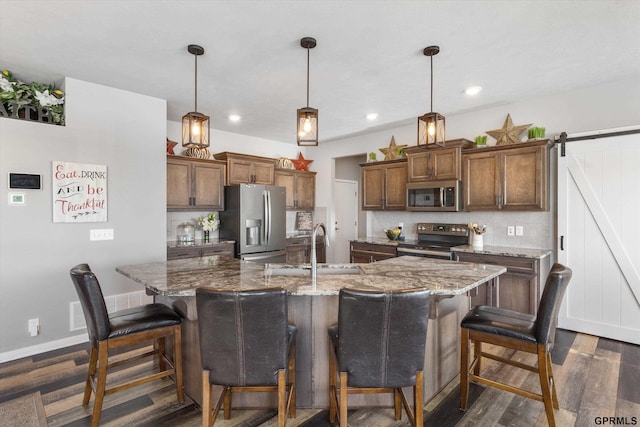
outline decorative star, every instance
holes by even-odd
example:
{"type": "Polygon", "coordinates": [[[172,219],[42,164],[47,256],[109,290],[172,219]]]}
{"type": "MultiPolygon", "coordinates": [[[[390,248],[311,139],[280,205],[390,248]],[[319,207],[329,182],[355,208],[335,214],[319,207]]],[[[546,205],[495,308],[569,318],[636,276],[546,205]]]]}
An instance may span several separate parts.
{"type": "Polygon", "coordinates": [[[296,159],[291,159],[291,160],[295,166],[295,169],[298,170],[304,171],[308,171],[308,165],[314,161],[312,160],[305,160],[302,154],[303,153],[299,153],[297,161],[296,159]]]}
{"type": "Polygon", "coordinates": [[[385,156],[384,160],[393,160],[399,158],[399,152],[408,145],[396,145],[394,136],[392,136],[390,143],[388,147],[379,149],[385,156]]]}
{"type": "Polygon", "coordinates": [[[512,144],[521,142],[519,138],[521,134],[525,132],[532,124],[528,124],[524,125],[514,126],[511,119],[510,114],[508,114],[503,126],[501,129],[486,131],[487,134],[491,136],[497,140],[496,145],[505,145],[512,144]]]}
{"type": "Polygon", "coordinates": [[[167,154],[175,155],[173,149],[177,144],[177,142],[171,141],[167,139],[166,146],[166,150],[167,154]]]}

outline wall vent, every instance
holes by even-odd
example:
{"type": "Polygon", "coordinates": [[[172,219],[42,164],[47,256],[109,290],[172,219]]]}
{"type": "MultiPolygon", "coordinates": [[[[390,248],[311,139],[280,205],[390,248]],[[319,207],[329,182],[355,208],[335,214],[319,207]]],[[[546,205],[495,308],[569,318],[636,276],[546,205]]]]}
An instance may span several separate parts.
{"type": "MultiPolygon", "coordinates": [[[[148,296],[143,290],[134,292],[109,296],[105,297],[105,302],[108,312],[111,313],[115,311],[147,304],[153,302],[152,296],[148,296]]],[[[70,331],[77,331],[86,329],[86,325],[83,311],[79,301],[74,301],[70,303],[70,331]]]]}

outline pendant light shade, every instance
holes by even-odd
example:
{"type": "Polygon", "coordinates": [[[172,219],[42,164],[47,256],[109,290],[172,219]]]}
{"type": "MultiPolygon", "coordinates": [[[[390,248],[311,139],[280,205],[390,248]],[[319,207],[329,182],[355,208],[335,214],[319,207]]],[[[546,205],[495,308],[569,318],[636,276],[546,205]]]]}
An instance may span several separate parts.
{"type": "Polygon", "coordinates": [[[433,111],[433,56],[439,53],[439,46],[428,46],[423,51],[424,55],[431,57],[431,83],[430,87],[431,93],[431,111],[418,118],[418,145],[425,145],[425,147],[432,145],[445,146],[445,116],[433,111]]]}
{"type": "Polygon", "coordinates": [[[183,116],[182,121],[182,147],[193,147],[206,148],[210,146],[209,133],[209,117],[201,113],[197,112],[197,57],[204,54],[204,48],[198,45],[191,45],[187,48],[188,52],[194,55],[195,59],[195,102],[194,111],[190,112],[183,116]]]}
{"type": "Polygon", "coordinates": [[[305,37],[301,39],[300,43],[303,48],[307,49],[307,106],[297,110],[297,142],[298,146],[318,146],[318,110],[309,106],[309,49],[316,47],[316,40],[311,37],[305,37]]]}

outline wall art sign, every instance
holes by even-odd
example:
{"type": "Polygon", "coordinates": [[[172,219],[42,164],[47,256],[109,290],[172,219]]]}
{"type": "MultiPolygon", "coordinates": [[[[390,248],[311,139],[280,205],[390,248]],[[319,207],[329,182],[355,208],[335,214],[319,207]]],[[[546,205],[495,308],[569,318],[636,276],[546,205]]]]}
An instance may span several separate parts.
{"type": "Polygon", "coordinates": [[[107,165],[84,164],[60,161],[52,161],[53,222],[107,222],[107,165]]]}

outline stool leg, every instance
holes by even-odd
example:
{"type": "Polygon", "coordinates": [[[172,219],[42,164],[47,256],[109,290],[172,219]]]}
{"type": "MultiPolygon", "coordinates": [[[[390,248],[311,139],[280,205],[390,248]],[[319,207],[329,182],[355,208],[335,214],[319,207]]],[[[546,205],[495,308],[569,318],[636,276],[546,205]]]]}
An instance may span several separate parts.
{"type": "Polygon", "coordinates": [[[540,382],[544,405],[549,427],[555,427],[555,422],[551,392],[549,381],[549,373],[547,363],[547,356],[546,345],[542,344],[538,344],[538,363],[540,382]]]}
{"type": "Polygon", "coordinates": [[[92,346],[90,351],[90,355],[88,371],[83,400],[82,405],[87,406],[89,402],[92,391],[91,379],[92,379],[96,372],[98,356],[98,352],[96,348],[92,346]]]}
{"type": "Polygon", "coordinates": [[[337,410],[336,403],[337,398],[336,393],[337,370],[334,358],[334,350],[333,345],[330,345],[329,364],[329,421],[333,424],[335,420],[337,410]]]}
{"type": "Polygon", "coordinates": [[[210,427],[213,425],[212,414],[212,399],[210,379],[208,370],[203,370],[202,373],[202,427],[210,427]]]}
{"type": "Polygon", "coordinates": [[[108,345],[107,341],[102,341],[98,343],[98,374],[92,421],[92,427],[97,427],[99,424],[103,402],[105,394],[108,359],[108,345]]]}
{"type": "Polygon", "coordinates": [[[422,427],[424,423],[423,420],[423,413],[424,403],[423,392],[424,372],[419,370],[416,374],[416,384],[414,388],[414,402],[415,410],[414,408],[415,423],[415,427],[422,427]]]}
{"type": "Polygon", "coordinates": [[[468,379],[469,371],[469,330],[465,328],[461,328],[461,354],[460,377],[460,410],[466,411],[467,407],[469,386],[469,377],[468,379]]]}
{"type": "Polygon", "coordinates": [[[394,405],[395,419],[397,420],[401,420],[402,416],[402,403],[400,391],[398,388],[395,388],[393,392],[394,394],[394,405]]]}
{"type": "Polygon", "coordinates": [[[348,374],[345,372],[340,372],[340,392],[339,415],[339,427],[348,427],[347,410],[347,386],[348,388],[347,380],[348,374]]]}
{"type": "Polygon", "coordinates": [[[223,402],[224,410],[224,417],[225,421],[230,419],[230,415],[232,400],[232,391],[231,387],[226,387],[226,393],[224,397],[224,404],[223,402]]]}
{"type": "Polygon", "coordinates": [[[289,387],[290,400],[289,415],[290,418],[296,418],[296,371],[296,349],[294,344],[291,353],[288,363],[289,387]]]}
{"type": "Polygon", "coordinates": [[[182,367],[182,356],[181,325],[176,325],[174,328],[174,334],[173,357],[174,363],[175,375],[177,394],[177,398],[179,402],[184,402],[183,372],[182,367]]]}
{"type": "Polygon", "coordinates": [[[479,376],[480,374],[482,358],[481,356],[482,350],[482,341],[475,340],[473,341],[474,347],[474,363],[475,361],[474,370],[474,375],[479,376]]]}
{"type": "Polygon", "coordinates": [[[278,419],[277,423],[278,427],[284,427],[285,425],[287,416],[286,411],[286,372],[283,368],[278,371],[278,392],[277,390],[278,398],[278,419]]]}
{"type": "Polygon", "coordinates": [[[555,382],[552,370],[552,364],[551,357],[549,352],[547,352],[547,357],[549,377],[551,385],[551,390],[553,406],[555,409],[559,409],[559,405],[557,397],[555,382]]]}
{"type": "Polygon", "coordinates": [[[156,345],[156,355],[158,368],[160,372],[165,371],[166,369],[166,363],[164,357],[166,350],[166,344],[165,337],[158,337],[156,345]]]}

